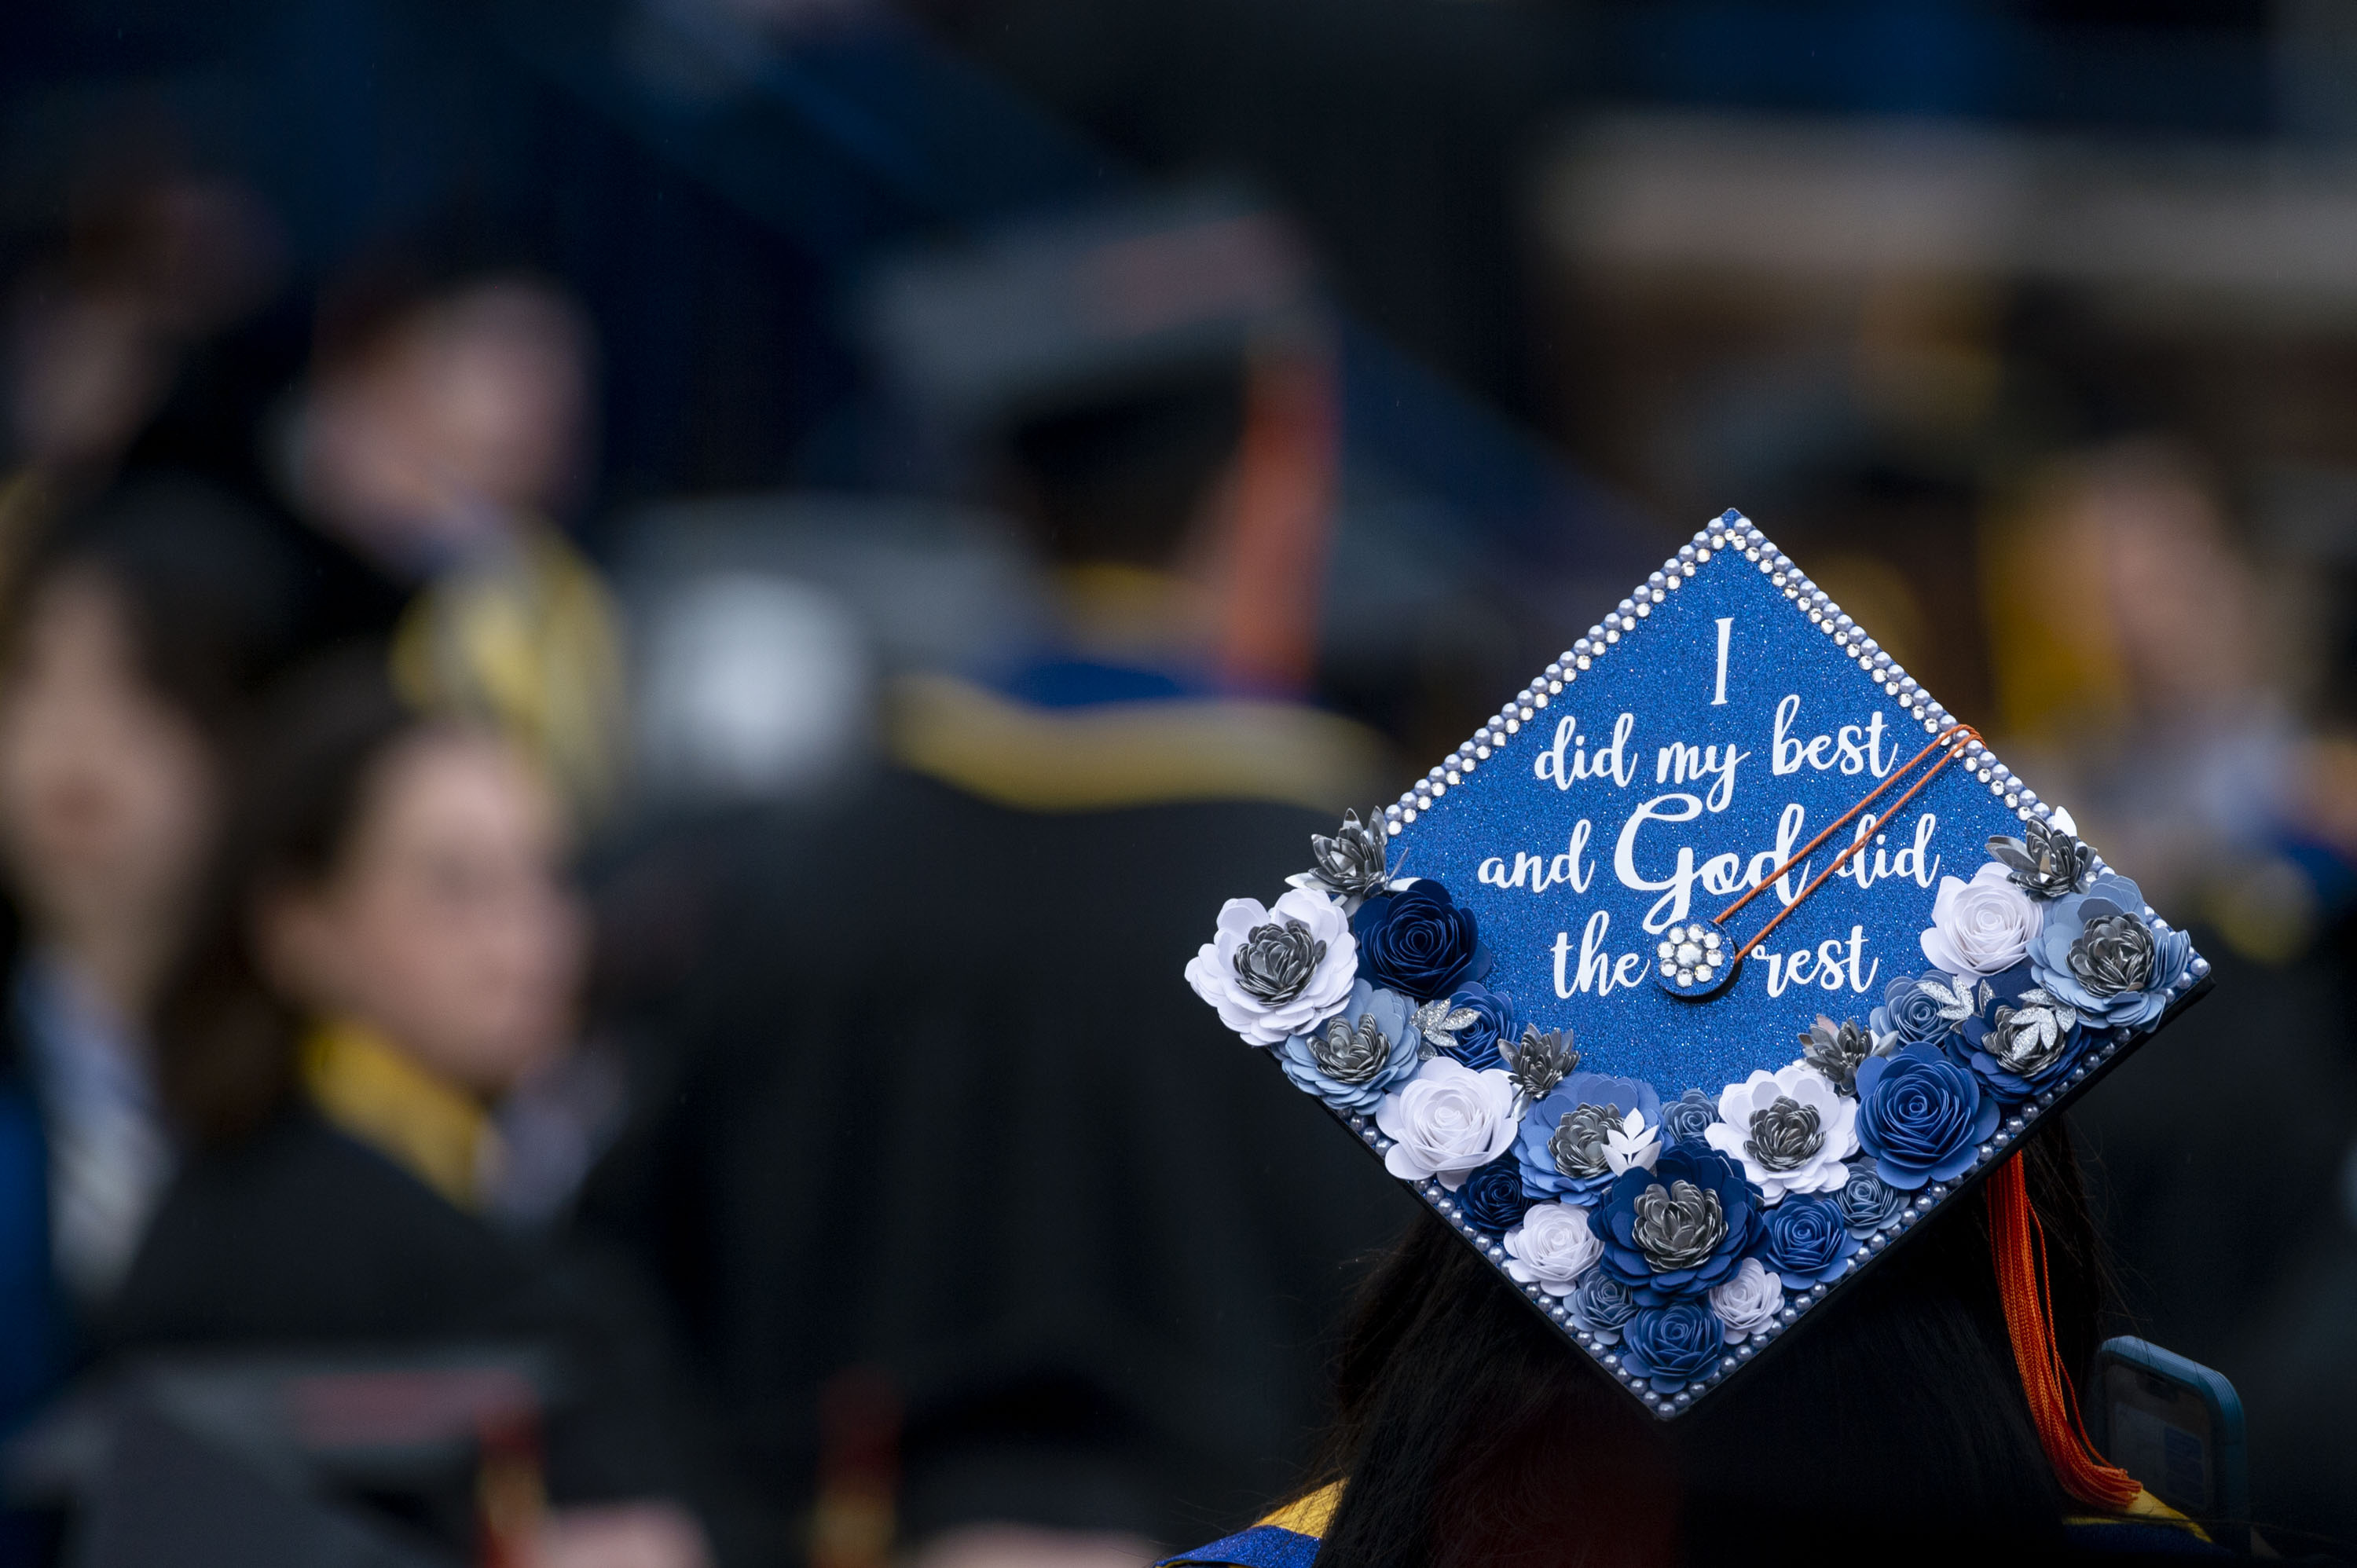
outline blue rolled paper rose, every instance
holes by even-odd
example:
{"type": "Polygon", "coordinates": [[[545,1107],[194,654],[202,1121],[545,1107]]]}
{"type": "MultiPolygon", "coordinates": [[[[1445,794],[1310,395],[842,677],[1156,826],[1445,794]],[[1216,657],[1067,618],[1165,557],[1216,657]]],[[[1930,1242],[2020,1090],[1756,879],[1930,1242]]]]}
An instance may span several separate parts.
{"type": "Polygon", "coordinates": [[[1757,1242],[1761,1198],[1745,1179],[1740,1166],[1708,1146],[1680,1142],[1661,1153],[1652,1168],[1633,1168],[1618,1176],[1598,1198],[1592,1222],[1605,1247],[1599,1266],[1620,1278],[1641,1305],[1653,1307],[1673,1300],[1699,1297],[1727,1278],[1757,1242]]]}
{"type": "Polygon", "coordinates": [[[1986,1091],[1979,1075],[1931,1045],[1906,1046],[1889,1057],[1871,1057],[1858,1069],[1857,1133],[1861,1148],[1874,1159],[1876,1173],[1891,1187],[1911,1192],[1935,1181],[1955,1180],[1974,1165],[1976,1146],[1994,1133],[2001,1114],[1998,1101],[1986,1091]]]}
{"type": "Polygon", "coordinates": [[[1501,1045],[1519,1042],[1523,1026],[1513,998],[1509,993],[1493,992],[1477,982],[1460,984],[1449,997],[1449,1007],[1472,1012],[1475,1020],[1453,1033],[1452,1043],[1444,1047],[1445,1053],[1477,1070],[1504,1067],[1501,1045]]]}
{"type": "Polygon", "coordinates": [[[1628,1286],[1601,1269],[1591,1269],[1582,1279],[1569,1300],[1571,1316],[1575,1326],[1606,1345],[1617,1344],[1626,1325],[1640,1308],[1628,1286]]]}
{"type": "Polygon", "coordinates": [[[1954,1028],[1956,1020],[1943,1014],[1943,992],[1952,992],[1959,983],[1952,977],[1935,972],[1922,976],[1902,976],[1893,979],[1886,987],[1883,1004],[1870,1012],[1867,1026],[1878,1041],[1895,1035],[1901,1045],[1938,1043],[1954,1028]],[[1930,990],[1925,987],[1924,981],[1934,983],[1930,990]]]}
{"type": "Polygon", "coordinates": [[[1357,944],[1360,972],[1373,982],[1420,1003],[1446,997],[1463,983],[1485,980],[1492,966],[1491,955],[1480,940],[1473,913],[1457,905],[1448,888],[1437,881],[1422,878],[1401,891],[1369,898],[1351,919],[1357,944]]]}
{"type": "Polygon", "coordinates": [[[1846,1272],[1861,1243],[1848,1230],[1838,1205],[1831,1197],[1792,1194],[1762,1216],[1762,1241],[1758,1255],[1763,1263],[1781,1277],[1787,1290],[1829,1282],[1846,1272]]]}
{"type": "Polygon", "coordinates": [[[1307,1034],[1287,1036],[1274,1053],[1282,1070],[1296,1085],[1341,1112],[1362,1113],[1373,1112],[1386,1094],[1413,1076],[1419,1065],[1421,1036],[1413,1026],[1413,1005],[1394,992],[1373,988],[1362,978],[1355,982],[1341,1010],[1307,1034]]]}
{"type": "Polygon", "coordinates": [[[1674,1394],[1713,1369],[1724,1348],[1724,1329],[1718,1318],[1705,1302],[1687,1300],[1638,1311],[1621,1330],[1620,1358],[1624,1369],[1647,1380],[1656,1394],[1674,1394]]]}
{"type": "Polygon", "coordinates": [[[1576,1071],[1524,1113],[1512,1150],[1521,1163],[1524,1189],[1535,1198],[1585,1198],[1606,1187],[1631,1165],[1647,1163],[1662,1141],[1657,1132],[1663,1109],[1657,1093],[1641,1079],[1576,1071]],[[1620,1112],[1614,1130],[1598,1140],[1566,1139],[1563,1134],[1564,1119],[1586,1106],[1620,1112]],[[1627,1132],[1624,1118],[1633,1111],[1641,1117],[1640,1132],[1627,1132]],[[1583,1152],[1594,1156],[1582,1162],[1577,1155],[1583,1152]],[[1566,1155],[1574,1168],[1566,1169],[1566,1155]]]}
{"type": "Polygon", "coordinates": [[[1522,1222],[1530,1204],[1523,1185],[1518,1162],[1511,1151],[1471,1173],[1456,1195],[1455,1201],[1467,1223],[1486,1235],[1501,1235],[1522,1222]]]}
{"type": "Polygon", "coordinates": [[[1698,1088],[1687,1090],[1677,1101],[1663,1104],[1660,1115],[1664,1141],[1703,1141],[1709,1127],[1719,1120],[1715,1099],[1698,1088]]]}
{"type": "Polygon", "coordinates": [[[1975,1011],[1948,1043],[1949,1049],[1974,1069],[2003,1103],[2015,1106],[2065,1080],[2093,1038],[2072,1006],[2038,983],[2031,965],[2024,962],[1990,978],[1975,991],[1975,1011]]]}
{"type": "Polygon", "coordinates": [[[2068,894],[2048,903],[2042,929],[2029,949],[2029,961],[2037,983],[2076,1010],[2084,1023],[2094,1027],[2136,1027],[2155,1021],[2168,1005],[2167,991],[2184,978],[2191,960],[2190,938],[2180,931],[2159,931],[2144,916],[2145,900],[2135,882],[2109,872],[2096,877],[2087,892],[2068,894]]]}
{"type": "Polygon", "coordinates": [[[1885,1183],[1870,1167],[1870,1158],[1852,1162],[1845,1186],[1833,1197],[1844,1223],[1853,1236],[1862,1241],[1895,1223],[1910,1203],[1908,1194],[1885,1183]]]}

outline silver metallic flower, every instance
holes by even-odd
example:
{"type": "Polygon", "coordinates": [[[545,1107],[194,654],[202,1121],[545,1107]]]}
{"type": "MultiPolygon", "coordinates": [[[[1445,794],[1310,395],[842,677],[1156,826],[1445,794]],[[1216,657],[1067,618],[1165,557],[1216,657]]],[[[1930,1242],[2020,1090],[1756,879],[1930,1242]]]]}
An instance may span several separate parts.
{"type": "Polygon", "coordinates": [[[1306,988],[1326,954],[1327,943],[1315,939],[1306,922],[1291,918],[1253,928],[1234,953],[1233,963],[1239,987],[1256,1000],[1272,1006],[1290,1001],[1306,988]]]}
{"type": "Polygon", "coordinates": [[[1564,1114],[1546,1145],[1558,1173],[1566,1176],[1587,1178],[1604,1175],[1609,1168],[1607,1154],[1609,1134],[1621,1129],[1622,1113],[1617,1105],[1583,1104],[1564,1114]]]}
{"type": "MultiPolygon", "coordinates": [[[[1870,1056],[1878,1053],[1877,1042],[1871,1031],[1852,1019],[1837,1024],[1821,1014],[1811,1029],[1798,1036],[1803,1047],[1803,1060],[1824,1076],[1842,1094],[1854,1096],[1857,1069],[1870,1056]]],[[[1897,1036],[1892,1036],[1888,1044],[1895,1046],[1897,1036]]]]}
{"type": "Polygon", "coordinates": [[[1379,810],[1371,811],[1363,824],[1355,811],[1346,812],[1341,825],[1335,835],[1311,834],[1313,865],[1309,871],[1290,879],[1296,886],[1318,886],[1352,902],[1383,892],[1388,883],[1386,832],[1383,814],[1379,810]]]}
{"type": "Polygon", "coordinates": [[[1520,1043],[1509,1048],[1501,1041],[1501,1052],[1505,1058],[1519,1096],[1525,1107],[1543,1099],[1577,1068],[1581,1058],[1569,1030],[1542,1032],[1534,1025],[1526,1025],[1520,1043]]]}
{"type": "Polygon", "coordinates": [[[1727,1223],[1718,1195],[1680,1178],[1664,1187],[1656,1183],[1634,1195],[1632,1236],[1635,1245],[1657,1273],[1697,1266],[1709,1259],[1727,1236],[1727,1223]]]}
{"type": "Polygon", "coordinates": [[[2077,1023],[2077,1012],[2040,987],[2023,992],[2018,1006],[1999,1005],[1982,1046],[2006,1072],[2027,1079],[2049,1068],[2061,1057],[2077,1023]]]}
{"type": "Polygon", "coordinates": [[[2152,931],[2140,918],[2123,913],[2089,920],[2068,951],[2069,970],[2089,993],[2099,1000],[2148,989],[2157,961],[2157,946],[2152,931]]]}
{"type": "Polygon", "coordinates": [[[2088,889],[2093,878],[2094,851],[2065,830],[2035,818],[2027,823],[2023,839],[1995,835],[1986,841],[1989,854],[2010,870],[2010,881],[2035,897],[2050,898],[2088,889]]]}
{"type": "Polygon", "coordinates": [[[1749,1122],[1749,1135],[1744,1146],[1747,1155],[1768,1171],[1783,1172],[1801,1168],[1824,1147],[1825,1137],[1817,1109],[1803,1104],[1789,1096],[1779,1096],[1770,1105],[1754,1112],[1749,1122]]]}
{"type": "Polygon", "coordinates": [[[1310,1054],[1320,1071],[1337,1082],[1353,1086],[1367,1082],[1385,1067],[1391,1047],[1372,1015],[1362,1015],[1354,1027],[1340,1017],[1329,1020],[1310,1037],[1310,1054]]]}
{"type": "Polygon", "coordinates": [[[1448,999],[1444,998],[1423,1004],[1415,1010],[1411,1023],[1420,1035],[1419,1057],[1425,1060],[1456,1046],[1455,1034],[1479,1021],[1480,1015],[1474,1009],[1452,1007],[1448,999]]]}

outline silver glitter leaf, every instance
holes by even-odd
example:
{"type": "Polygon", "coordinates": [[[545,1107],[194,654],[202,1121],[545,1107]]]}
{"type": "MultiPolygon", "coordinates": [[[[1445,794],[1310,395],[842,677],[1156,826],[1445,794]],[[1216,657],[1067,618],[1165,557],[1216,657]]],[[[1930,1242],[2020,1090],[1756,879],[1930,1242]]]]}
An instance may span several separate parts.
{"type": "Polygon", "coordinates": [[[1421,1036],[1420,1058],[1427,1060],[1441,1050],[1454,1047],[1456,1033],[1479,1021],[1480,1013],[1469,1008],[1452,1008],[1446,998],[1425,1004],[1415,1011],[1411,1022],[1421,1036]]]}
{"type": "Polygon", "coordinates": [[[1958,1025],[1974,1015],[1977,1009],[1971,985],[1964,981],[1951,981],[1950,977],[1934,971],[1916,982],[1918,989],[1933,999],[1938,1005],[1939,1016],[1953,1026],[1958,1025]]]}

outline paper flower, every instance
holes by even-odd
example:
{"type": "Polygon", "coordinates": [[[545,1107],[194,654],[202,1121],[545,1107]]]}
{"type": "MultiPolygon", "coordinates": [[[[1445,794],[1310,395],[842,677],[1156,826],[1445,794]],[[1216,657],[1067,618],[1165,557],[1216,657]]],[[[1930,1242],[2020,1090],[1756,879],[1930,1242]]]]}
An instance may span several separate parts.
{"type": "Polygon", "coordinates": [[[1710,1307],[1720,1321],[1727,1344],[1738,1344],[1772,1326],[1784,1303],[1781,1276],[1764,1267],[1757,1257],[1744,1258],[1736,1273],[1706,1294],[1710,1307]]]}
{"type": "Polygon", "coordinates": [[[1900,1044],[1936,1044],[1955,1029],[1971,1011],[1970,1004],[1958,1001],[1960,989],[1969,990],[1969,982],[1960,983],[1948,974],[1934,972],[1926,975],[1895,977],[1886,987],[1883,1004],[1871,1012],[1867,1025],[1878,1046],[1887,1036],[1900,1044]]]}
{"type": "Polygon", "coordinates": [[[1457,1205],[1466,1222],[1485,1234],[1499,1236],[1521,1223],[1528,1204],[1521,1181],[1519,1165],[1510,1151],[1472,1172],[1458,1191],[1457,1205]]]}
{"type": "Polygon", "coordinates": [[[1707,1128],[1718,1120],[1714,1101],[1699,1089],[1688,1089],[1677,1101],[1664,1104],[1662,1111],[1662,1136],[1666,1141],[1703,1140],[1707,1128]]]}
{"type": "Polygon", "coordinates": [[[1445,885],[1424,878],[1399,891],[1369,897],[1351,918],[1351,928],[1361,945],[1360,963],[1371,980],[1420,1003],[1445,996],[1463,983],[1486,979],[1493,961],[1480,940],[1474,916],[1456,903],[1445,885]]]}
{"type": "Polygon", "coordinates": [[[1932,926],[1919,939],[1926,958],[1940,970],[1961,976],[1989,976],[2022,961],[2046,918],[2044,907],[2013,884],[2009,870],[1999,863],[1983,864],[1969,883],[1943,876],[1934,902],[1932,926]]]}
{"type": "Polygon", "coordinates": [[[1342,1009],[1308,1032],[1288,1036],[1276,1049],[1277,1062],[1290,1081],[1340,1111],[1362,1113],[1374,1108],[1385,1094],[1414,1074],[1420,1060],[1420,1037],[1413,1024],[1410,1004],[1394,992],[1375,989],[1361,979],[1353,985],[1342,1009]]]}
{"type": "Polygon", "coordinates": [[[1857,1152],[1857,1101],[1842,1096],[1824,1074],[1806,1063],[1795,1063],[1771,1073],[1756,1069],[1744,1083],[1727,1086],[1719,1097],[1717,1122],[1706,1130],[1705,1141],[1719,1153],[1740,1162],[1745,1175],[1772,1206],[1790,1192],[1814,1193],[1837,1189],[1846,1177],[1843,1161],[1857,1152]]]}
{"type": "Polygon", "coordinates": [[[1570,1313],[1575,1326],[1606,1345],[1618,1344],[1624,1326],[1639,1309],[1635,1297],[1620,1281],[1601,1269],[1590,1269],[1569,1298],[1570,1313]]]}
{"type": "Polygon", "coordinates": [[[2089,1037],[2075,1009],[2037,984],[2032,968],[2026,963],[1982,983],[1975,993],[1976,1012],[1965,1021],[1953,1046],[2006,1104],[2018,1104],[2064,1078],[2084,1051],[2089,1037]]]}
{"type": "MultiPolygon", "coordinates": [[[[1854,1094],[1856,1069],[1867,1057],[1875,1053],[1878,1043],[1872,1030],[1848,1019],[1838,1024],[1820,1014],[1811,1029],[1800,1036],[1803,1063],[1821,1073],[1840,1094],[1854,1094]]],[[[1893,1035],[1881,1043],[1896,1047],[1897,1037],[1893,1035]]]]}
{"type": "Polygon", "coordinates": [[[1849,1233],[1837,1205],[1826,1197],[1800,1196],[1769,1211],[1762,1220],[1762,1240],[1759,1254],[1765,1265],[1775,1270],[1788,1285],[1803,1286],[1827,1282],[1846,1272],[1862,1243],[1849,1233]]]}
{"type": "Polygon", "coordinates": [[[2034,897],[2051,898],[2087,890],[2093,877],[2094,852],[2062,826],[2034,819],[2028,822],[2023,839],[1997,836],[1987,839],[1986,850],[1996,862],[2007,867],[2014,884],[2034,897]]]}
{"type": "Polygon", "coordinates": [[[1229,899],[1219,915],[1215,935],[1186,966],[1185,976],[1198,995],[1216,1008],[1223,1023],[1255,1046],[1274,1046],[1335,1014],[1348,999],[1357,976],[1358,948],[1343,913],[1329,897],[1296,889],[1280,896],[1273,910],[1252,899],[1229,899]]]}
{"type": "Polygon", "coordinates": [[[1535,1025],[1525,1024],[1519,1039],[1501,1039],[1500,1051],[1515,1082],[1521,1106],[1524,1109],[1546,1098],[1578,1068],[1581,1058],[1569,1029],[1542,1032],[1535,1025]]]}
{"type": "Polygon", "coordinates": [[[1394,1141],[1384,1155],[1386,1168],[1395,1176],[1414,1181],[1436,1178],[1448,1190],[1457,1190],[1470,1173],[1501,1155],[1512,1142],[1516,1124],[1512,1114],[1515,1090],[1504,1070],[1474,1071],[1446,1056],[1426,1061],[1407,1083],[1383,1097],[1375,1113],[1378,1129],[1394,1141]]]}
{"type": "Polygon", "coordinates": [[[1662,1153],[1652,1168],[1634,1168],[1616,1177],[1599,1198],[1592,1221],[1602,1235],[1605,1250],[1601,1264],[1628,1284],[1641,1305],[1655,1305],[1669,1300],[1698,1296],[1730,1275],[1757,1238],[1760,1207],[1738,1165],[1714,1150],[1684,1142],[1662,1153]]]}
{"type": "Polygon", "coordinates": [[[2189,938],[2180,931],[2157,932],[2141,913],[2146,904],[2135,882],[2108,872],[2096,877],[2088,892],[2058,897],[2047,908],[2045,927],[2029,956],[2037,983],[2075,1012],[2092,1027],[2139,1026],[2154,1021],[2167,1006],[2167,991],[2183,978],[2192,956],[2189,938]]]}
{"type": "Polygon", "coordinates": [[[1622,1365],[1634,1375],[1646,1379],[1656,1394],[1676,1393],[1714,1368],[1726,1344],[1721,1320],[1703,1301],[1684,1300],[1638,1311],[1622,1329],[1620,1354],[1622,1365]]]}
{"type": "Polygon", "coordinates": [[[1845,1225],[1853,1236],[1863,1240],[1895,1223],[1909,1203],[1908,1194],[1887,1184],[1875,1173],[1868,1159],[1851,1164],[1847,1179],[1834,1199],[1845,1225]]]}
{"type": "Polygon", "coordinates": [[[1652,1164],[1660,1153],[1658,1095],[1641,1080],[1591,1073],[1574,1073],[1524,1112],[1515,1143],[1525,1190],[1534,1197],[1584,1197],[1598,1190],[1625,1171],[1652,1164]]]}
{"type": "Polygon", "coordinates": [[[1318,893],[1329,893],[1342,900],[1345,910],[1353,910],[1367,897],[1382,892],[1387,885],[1387,833],[1382,811],[1371,811],[1363,825],[1355,811],[1347,811],[1335,835],[1311,834],[1313,868],[1286,878],[1290,886],[1318,893]]]}
{"type": "Polygon", "coordinates": [[[1902,1047],[1891,1056],[1871,1058],[1859,1070],[1857,1133],[1861,1149],[1874,1157],[1876,1173],[1891,1187],[1912,1192],[1933,1181],[1952,1181],[1972,1166],[1977,1145],[1994,1132],[2001,1113],[1997,1100],[1985,1091],[1979,1076],[1933,1047],[1918,1044],[1902,1047]]]}
{"type": "Polygon", "coordinates": [[[1451,1008],[1474,1014],[1472,1020],[1452,1031],[1450,1039],[1439,1043],[1441,1050],[1477,1070],[1507,1065],[1500,1047],[1518,1039],[1523,1026],[1512,996],[1491,990],[1476,982],[1459,985],[1448,999],[1451,1008]]]}
{"type": "Polygon", "coordinates": [[[1536,1204],[1528,1209],[1522,1224],[1505,1236],[1503,1245],[1509,1256],[1505,1271],[1519,1283],[1538,1285],[1544,1294],[1559,1298],[1571,1294],[1580,1278],[1599,1258],[1603,1245],[1591,1229],[1588,1209],[1562,1201],[1536,1204]]]}

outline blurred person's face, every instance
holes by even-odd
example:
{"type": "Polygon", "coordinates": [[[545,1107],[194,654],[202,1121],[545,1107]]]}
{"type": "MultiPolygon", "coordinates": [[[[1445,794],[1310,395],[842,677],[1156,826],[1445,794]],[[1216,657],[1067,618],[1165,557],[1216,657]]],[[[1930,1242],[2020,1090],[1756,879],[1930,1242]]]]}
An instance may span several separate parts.
{"type": "Polygon", "coordinates": [[[361,360],[330,375],[309,399],[302,467],[305,498],[325,520],[373,553],[404,566],[468,544],[486,531],[510,526],[515,515],[554,506],[574,477],[587,392],[587,347],[581,324],[565,302],[527,284],[494,284],[469,290],[414,313],[361,360]]]}
{"type": "Polygon", "coordinates": [[[35,598],[0,693],[0,851],[36,921],[50,939],[68,941],[145,937],[178,918],[210,843],[218,805],[218,782],[209,746],[196,725],[147,684],[139,670],[119,596],[103,578],[83,573],[61,577],[35,598]]]}
{"type": "Polygon", "coordinates": [[[360,826],[339,867],[323,886],[282,895],[263,914],[264,948],[279,982],[310,1007],[371,1026],[437,1075],[484,1095],[498,1094],[557,1054],[565,1043],[584,950],[584,923],[559,869],[562,845],[557,807],[537,775],[505,743],[476,735],[427,734],[403,745],[381,764],[360,826]]]}

